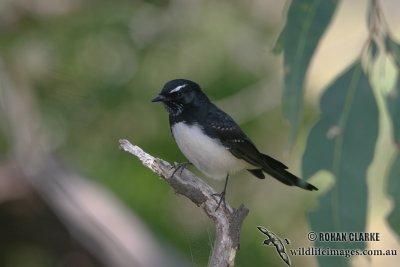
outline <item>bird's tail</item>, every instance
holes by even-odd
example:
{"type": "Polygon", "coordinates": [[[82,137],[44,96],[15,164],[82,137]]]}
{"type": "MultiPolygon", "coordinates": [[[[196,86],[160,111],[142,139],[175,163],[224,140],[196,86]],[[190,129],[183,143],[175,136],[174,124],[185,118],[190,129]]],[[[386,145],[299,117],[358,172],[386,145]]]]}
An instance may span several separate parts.
{"type": "Polygon", "coordinates": [[[319,190],[314,185],[310,184],[289,172],[287,171],[287,167],[282,163],[268,156],[263,154],[265,163],[262,167],[263,171],[264,171],[281,182],[287,185],[291,186],[295,186],[308,190],[312,191],[313,190],[319,190]]]}

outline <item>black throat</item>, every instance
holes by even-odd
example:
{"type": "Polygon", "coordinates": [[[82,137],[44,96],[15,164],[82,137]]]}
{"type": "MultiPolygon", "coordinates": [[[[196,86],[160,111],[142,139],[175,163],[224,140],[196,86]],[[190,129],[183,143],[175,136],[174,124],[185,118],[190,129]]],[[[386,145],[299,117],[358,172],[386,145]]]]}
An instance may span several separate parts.
{"type": "Polygon", "coordinates": [[[206,95],[202,94],[198,94],[192,102],[187,104],[170,103],[169,108],[173,108],[172,112],[169,112],[169,120],[171,128],[175,124],[180,122],[184,122],[190,125],[197,123],[201,124],[206,118],[207,114],[210,109],[212,105],[206,95]]]}

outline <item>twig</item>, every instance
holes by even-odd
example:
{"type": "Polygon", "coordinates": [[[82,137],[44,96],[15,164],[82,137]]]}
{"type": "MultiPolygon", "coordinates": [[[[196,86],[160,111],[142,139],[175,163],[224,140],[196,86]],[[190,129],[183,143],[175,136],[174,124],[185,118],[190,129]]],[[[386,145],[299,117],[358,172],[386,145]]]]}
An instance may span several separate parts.
{"type": "Polygon", "coordinates": [[[177,172],[171,177],[174,169],[172,165],[165,161],[154,157],[148,154],[139,147],[131,144],[128,140],[122,139],[119,141],[121,149],[134,155],[147,167],[154,172],[170,185],[177,193],[185,196],[198,206],[202,208],[209,218],[214,221],[216,228],[216,235],[215,242],[210,260],[208,266],[219,267],[234,266],[234,262],[237,251],[239,247],[240,230],[243,222],[249,211],[243,204],[237,209],[232,208],[227,202],[225,207],[222,206],[216,210],[217,202],[213,196],[216,192],[207,184],[202,180],[186,169],[181,172],[177,172]]]}

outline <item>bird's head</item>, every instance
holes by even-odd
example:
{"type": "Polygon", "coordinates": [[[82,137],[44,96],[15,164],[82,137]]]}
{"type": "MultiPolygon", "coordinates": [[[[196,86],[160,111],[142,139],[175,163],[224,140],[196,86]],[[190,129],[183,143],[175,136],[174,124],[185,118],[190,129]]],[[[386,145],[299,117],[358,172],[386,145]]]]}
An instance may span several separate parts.
{"type": "Polygon", "coordinates": [[[193,81],[182,79],[176,79],[170,81],[165,84],[160,94],[153,99],[152,102],[162,102],[169,114],[174,116],[178,115],[186,108],[197,103],[202,100],[207,98],[201,90],[199,85],[193,81]]]}

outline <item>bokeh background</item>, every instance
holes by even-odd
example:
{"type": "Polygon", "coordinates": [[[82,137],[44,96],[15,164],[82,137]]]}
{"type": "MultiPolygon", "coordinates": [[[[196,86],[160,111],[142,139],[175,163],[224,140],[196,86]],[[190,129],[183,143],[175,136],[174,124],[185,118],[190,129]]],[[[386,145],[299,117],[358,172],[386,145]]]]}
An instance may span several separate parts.
{"type": "MultiPolygon", "coordinates": [[[[169,1],[85,0],[0,0],[0,7],[0,166],[0,266],[10,267],[85,266],[185,266],[206,266],[213,243],[214,227],[207,217],[188,200],[175,194],[173,190],[131,156],[118,150],[118,139],[125,138],[138,145],[151,154],[171,162],[186,161],[171,137],[166,113],[161,106],[149,102],[169,79],[186,78],[200,83],[204,90],[219,106],[232,115],[262,151],[283,161],[300,176],[300,162],[306,135],[318,116],[318,98],[325,85],[355,57],[366,36],[364,13],[367,8],[366,1],[343,1],[317,53],[308,76],[304,116],[299,136],[294,143],[290,144],[290,126],[281,113],[282,57],[273,54],[272,49],[285,19],[285,1],[259,0],[246,1],[174,0],[169,1]]],[[[260,225],[290,240],[294,247],[312,246],[305,236],[309,230],[305,212],[318,207],[318,194],[287,187],[272,179],[258,180],[243,171],[230,180],[227,199],[235,207],[244,202],[251,212],[243,224],[240,249],[236,262],[237,266],[280,266],[284,264],[273,249],[262,245],[263,237],[255,227],[260,225]]],[[[373,195],[378,202],[374,210],[388,210],[389,206],[382,193],[384,185],[382,181],[373,195]]],[[[315,257],[291,257],[294,266],[317,266],[315,257]]],[[[399,5],[392,1],[385,6],[390,24],[399,25],[394,12],[399,5]]],[[[219,192],[223,183],[204,178],[219,192]]],[[[400,248],[394,236],[389,240],[391,248],[400,248]]],[[[373,263],[360,260],[358,266],[367,266],[373,263]]],[[[381,259],[388,267],[394,260],[381,259]]],[[[316,177],[313,184],[324,185],[316,177]]],[[[385,216],[377,211],[376,216],[385,216]]]]}

